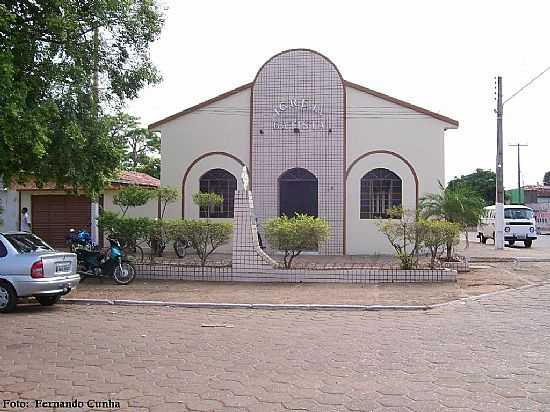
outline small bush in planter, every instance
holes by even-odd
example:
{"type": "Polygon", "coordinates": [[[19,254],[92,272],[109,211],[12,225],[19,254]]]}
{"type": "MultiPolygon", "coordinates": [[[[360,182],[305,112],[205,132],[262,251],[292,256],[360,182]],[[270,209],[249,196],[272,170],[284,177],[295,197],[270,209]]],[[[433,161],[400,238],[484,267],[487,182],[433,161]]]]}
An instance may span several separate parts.
{"type": "Polygon", "coordinates": [[[329,225],[324,219],[316,217],[300,214],[290,218],[284,216],[269,220],[265,226],[266,237],[269,243],[272,247],[285,253],[284,258],[284,265],[286,269],[291,268],[292,262],[300,253],[306,250],[317,250],[320,243],[325,241],[329,238],[330,230],[329,225]]]}
{"type": "Polygon", "coordinates": [[[380,219],[376,221],[376,225],[380,232],[384,234],[394,249],[399,260],[402,269],[412,269],[416,267],[418,262],[417,253],[421,246],[421,240],[419,236],[419,227],[417,221],[415,211],[407,211],[397,207],[387,209],[387,215],[391,218],[387,219],[380,219]]]}
{"type": "Polygon", "coordinates": [[[445,250],[448,244],[454,245],[458,243],[460,230],[460,226],[456,223],[440,220],[423,220],[418,220],[419,236],[424,247],[425,247],[430,251],[431,257],[430,266],[433,270],[435,266],[435,261],[445,250]]]}
{"type": "Polygon", "coordinates": [[[177,221],[171,221],[169,227],[169,235],[171,239],[183,238],[188,240],[200,259],[201,267],[205,267],[208,257],[218,248],[230,240],[233,228],[232,224],[227,222],[214,222],[210,220],[181,220],[177,221]]]}

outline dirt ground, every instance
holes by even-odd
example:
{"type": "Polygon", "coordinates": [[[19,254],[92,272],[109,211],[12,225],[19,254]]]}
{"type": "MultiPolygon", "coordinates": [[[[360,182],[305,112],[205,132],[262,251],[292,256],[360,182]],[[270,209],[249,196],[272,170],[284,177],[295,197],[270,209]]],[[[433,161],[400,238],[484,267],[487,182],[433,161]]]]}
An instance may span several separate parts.
{"type": "Polygon", "coordinates": [[[119,286],[107,281],[86,280],[76,291],[66,297],[73,298],[130,299],[182,302],[249,303],[355,304],[373,305],[378,304],[428,305],[486,293],[550,280],[550,263],[544,262],[522,263],[518,269],[514,269],[510,263],[498,263],[474,264],[470,272],[458,274],[457,283],[387,284],[311,284],[218,282],[138,280],[127,286],[119,286]]]}
{"type": "MultiPolygon", "coordinates": [[[[496,251],[493,244],[482,245],[470,234],[470,244],[467,249],[463,240],[456,248],[456,252],[471,258],[471,272],[459,273],[456,283],[388,284],[310,284],[215,282],[148,280],[137,280],[127,286],[116,285],[107,280],[103,282],[88,279],[66,298],[132,299],[183,302],[252,303],[352,304],[376,305],[381,304],[425,305],[444,302],[452,300],[550,280],[550,236],[542,237],[528,249],[521,246],[507,247],[502,251],[496,251]],[[516,257],[548,261],[542,262],[525,262],[515,265],[511,260],[516,257]]],[[[393,262],[393,258],[388,256],[345,256],[339,257],[307,255],[299,258],[300,263],[316,262],[321,264],[362,263],[385,266],[393,262]]],[[[223,255],[217,259],[223,260],[223,255]]]]}

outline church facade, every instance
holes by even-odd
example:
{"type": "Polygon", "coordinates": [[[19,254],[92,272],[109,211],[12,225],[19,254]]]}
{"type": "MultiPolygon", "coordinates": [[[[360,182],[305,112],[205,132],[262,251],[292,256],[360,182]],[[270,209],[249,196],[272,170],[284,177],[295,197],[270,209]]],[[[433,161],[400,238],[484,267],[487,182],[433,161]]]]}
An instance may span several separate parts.
{"type": "Polygon", "coordinates": [[[171,217],[197,218],[207,216],[192,201],[192,194],[200,191],[219,192],[224,198],[224,204],[209,216],[213,219],[233,219],[234,191],[242,185],[240,177],[243,165],[248,167],[256,214],[260,230],[266,220],[277,216],[304,213],[325,218],[331,226],[330,240],[320,247],[319,253],[326,255],[392,253],[391,246],[375,226],[376,219],[387,218],[386,210],[393,205],[415,210],[419,198],[424,194],[439,191],[439,182],[444,182],[444,131],[458,127],[458,122],[452,119],[345,80],[338,69],[328,58],[313,50],[295,49],[285,51],[274,56],[263,65],[252,82],[149,125],[149,129],[161,132],[161,185],[181,188],[181,202],[171,206],[167,213],[171,217]]]}

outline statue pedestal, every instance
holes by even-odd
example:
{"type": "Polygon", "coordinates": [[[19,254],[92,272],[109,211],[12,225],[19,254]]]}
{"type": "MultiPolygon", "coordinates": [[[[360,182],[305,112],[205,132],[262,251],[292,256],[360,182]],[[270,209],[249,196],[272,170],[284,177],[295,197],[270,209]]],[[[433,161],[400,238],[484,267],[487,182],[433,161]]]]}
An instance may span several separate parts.
{"type": "Polygon", "coordinates": [[[251,191],[236,191],[234,201],[234,227],[232,257],[232,267],[234,272],[249,273],[273,268],[277,266],[277,262],[264,252],[259,245],[258,234],[251,191]]]}

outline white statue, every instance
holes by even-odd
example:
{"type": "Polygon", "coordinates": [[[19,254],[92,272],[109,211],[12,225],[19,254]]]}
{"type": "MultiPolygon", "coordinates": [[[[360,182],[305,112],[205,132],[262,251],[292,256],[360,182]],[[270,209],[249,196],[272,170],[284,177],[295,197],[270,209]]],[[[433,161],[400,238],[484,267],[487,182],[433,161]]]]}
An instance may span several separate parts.
{"type": "Polygon", "coordinates": [[[249,190],[249,177],[246,165],[244,165],[242,171],[241,177],[243,185],[244,190],[247,191],[249,190]]]}

